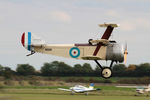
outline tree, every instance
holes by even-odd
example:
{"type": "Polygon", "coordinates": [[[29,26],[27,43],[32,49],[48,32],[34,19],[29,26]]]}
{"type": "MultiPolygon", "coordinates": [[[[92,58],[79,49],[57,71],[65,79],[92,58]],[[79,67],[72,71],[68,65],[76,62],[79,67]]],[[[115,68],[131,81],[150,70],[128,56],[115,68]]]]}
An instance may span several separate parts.
{"type": "Polygon", "coordinates": [[[92,75],[94,71],[93,70],[91,67],[91,65],[87,63],[84,63],[82,67],[83,75],[90,76],[92,75]]]}
{"type": "Polygon", "coordinates": [[[16,70],[19,75],[34,75],[35,74],[35,70],[34,67],[28,64],[18,64],[16,70]]]}
{"type": "Polygon", "coordinates": [[[97,64],[95,70],[94,68],[94,73],[96,76],[100,76],[101,74],[101,69],[97,64]]]}
{"type": "Polygon", "coordinates": [[[81,65],[79,64],[75,64],[73,68],[74,74],[74,75],[78,76],[82,76],[83,70],[81,65]]]}
{"type": "Polygon", "coordinates": [[[125,76],[132,77],[136,76],[136,71],[135,71],[137,67],[136,65],[131,64],[131,66],[130,64],[126,70],[125,76]]]}
{"type": "Polygon", "coordinates": [[[150,76],[150,63],[143,63],[145,64],[141,64],[138,66],[137,67],[135,71],[136,71],[136,75],[141,77],[142,76],[150,76]]]}
{"type": "Polygon", "coordinates": [[[68,65],[63,62],[54,61],[51,63],[45,63],[43,67],[42,65],[41,71],[42,75],[49,76],[68,76],[72,75],[73,70],[71,66],[68,65]]]}
{"type": "Polygon", "coordinates": [[[50,76],[55,75],[56,71],[57,73],[57,69],[56,66],[57,68],[56,64],[55,66],[50,63],[44,63],[44,64],[41,68],[41,74],[45,76],[50,76]]]}
{"type": "Polygon", "coordinates": [[[66,76],[72,76],[73,74],[72,75],[73,69],[72,67],[68,65],[63,62],[59,62],[58,67],[58,71],[59,75],[66,76]]]}
{"type": "Polygon", "coordinates": [[[10,69],[12,68],[6,67],[3,68],[3,73],[2,73],[4,77],[8,79],[9,78],[13,77],[15,74],[16,73],[12,70],[10,69]]]}
{"type": "Polygon", "coordinates": [[[1,76],[4,68],[1,64],[0,66],[0,74],[1,76]]]}
{"type": "Polygon", "coordinates": [[[116,76],[125,76],[125,72],[127,68],[124,64],[117,64],[113,66],[113,75],[116,76]]]}
{"type": "Polygon", "coordinates": [[[132,64],[128,66],[127,71],[135,71],[136,67],[137,66],[132,64]]]}

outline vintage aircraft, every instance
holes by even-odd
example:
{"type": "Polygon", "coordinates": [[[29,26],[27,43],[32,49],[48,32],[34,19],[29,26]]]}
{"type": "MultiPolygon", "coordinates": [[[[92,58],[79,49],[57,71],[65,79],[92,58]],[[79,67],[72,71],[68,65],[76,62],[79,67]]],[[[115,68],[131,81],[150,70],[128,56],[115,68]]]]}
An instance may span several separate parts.
{"type": "Polygon", "coordinates": [[[149,83],[148,87],[144,87],[140,86],[142,87],[137,87],[136,91],[138,94],[142,94],[150,92],[150,85],[149,83]]]}
{"type": "Polygon", "coordinates": [[[106,23],[98,25],[101,27],[107,27],[107,28],[102,37],[100,37],[102,38],[97,40],[89,39],[88,43],[82,44],[81,43],[75,44],[47,44],[40,38],[36,36],[30,32],[24,32],[21,39],[22,44],[27,50],[31,51],[31,54],[27,55],[28,57],[36,52],[48,54],[65,57],[78,59],[89,60],[94,60],[101,69],[101,71],[102,77],[106,78],[110,78],[112,75],[112,66],[114,62],[118,62],[122,63],[124,60],[126,63],[126,55],[128,54],[127,49],[127,45],[125,48],[124,46],[117,43],[116,41],[112,40],[108,40],[111,35],[112,32],[115,27],[119,27],[118,26],[117,24],[107,24],[106,23]],[[102,67],[98,60],[111,60],[111,62],[110,67],[102,67]]]}
{"type": "MultiPolygon", "coordinates": [[[[134,88],[135,89],[136,87],[136,91],[138,94],[138,95],[143,94],[147,94],[149,91],[150,93],[150,84],[147,86],[117,86],[115,87],[128,88],[134,88]]],[[[137,93],[136,95],[134,96],[137,96],[137,93]]],[[[149,95],[147,95],[147,96],[148,96],[149,95]]]]}
{"type": "Polygon", "coordinates": [[[94,83],[91,83],[89,87],[87,87],[80,85],[76,85],[73,87],[68,88],[70,89],[60,88],[57,89],[65,91],[70,91],[72,94],[77,93],[86,93],[84,94],[88,95],[88,92],[96,91],[101,90],[99,88],[95,89],[94,88],[94,83]]]}

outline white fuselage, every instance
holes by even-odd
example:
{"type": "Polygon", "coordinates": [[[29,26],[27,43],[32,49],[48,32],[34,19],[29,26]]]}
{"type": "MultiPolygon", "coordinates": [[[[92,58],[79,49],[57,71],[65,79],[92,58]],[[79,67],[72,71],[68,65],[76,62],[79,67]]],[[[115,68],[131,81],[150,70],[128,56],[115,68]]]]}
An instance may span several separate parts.
{"type": "Polygon", "coordinates": [[[78,93],[91,91],[95,89],[91,88],[88,88],[80,85],[77,85],[73,87],[70,87],[70,91],[71,90],[78,93]]]}
{"type": "Polygon", "coordinates": [[[150,92],[150,88],[146,88],[148,89],[136,89],[136,91],[137,93],[141,94],[145,93],[150,92]]]}

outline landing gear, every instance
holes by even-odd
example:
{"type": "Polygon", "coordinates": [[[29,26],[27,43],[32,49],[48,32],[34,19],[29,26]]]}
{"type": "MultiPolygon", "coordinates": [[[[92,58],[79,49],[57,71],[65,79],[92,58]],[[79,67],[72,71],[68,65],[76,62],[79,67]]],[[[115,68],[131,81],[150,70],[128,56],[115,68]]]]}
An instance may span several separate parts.
{"type": "Polygon", "coordinates": [[[102,70],[101,73],[102,77],[106,79],[110,78],[112,75],[112,69],[111,69],[114,61],[111,61],[110,67],[102,67],[98,61],[96,60],[94,60],[101,69],[102,70]]]}
{"type": "Polygon", "coordinates": [[[88,92],[85,92],[86,97],[88,94],[88,92]]]}
{"type": "Polygon", "coordinates": [[[71,95],[74,95],[76,93],[73,91],[72,90],[71,95]]]}
{"type": "Polygon", "coordinates": [[[111,77],[112,76],[112,72],[110,68],[108,67],[104,67],[106,68],[103,68],[101,73],[103,78],[107,78],[106,79],[111,77]]]}

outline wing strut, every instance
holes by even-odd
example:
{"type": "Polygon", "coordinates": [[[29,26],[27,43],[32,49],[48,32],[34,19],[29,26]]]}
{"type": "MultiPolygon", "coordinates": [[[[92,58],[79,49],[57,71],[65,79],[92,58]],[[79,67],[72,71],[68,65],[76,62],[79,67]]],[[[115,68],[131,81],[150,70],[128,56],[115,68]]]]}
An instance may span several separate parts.
{"type": "Polygon", "coordinates": [[[100,63],[96,60],[94,60],[101,69],[103,69],[103,68],[100,63]]]}
{"type": "MultiPolygon", "coordinates": [[[[107,27],[107,29],[106,30],[101,38],[102,39],[104,39],[108,40],[111,35],[112,31],[113,31],[114,27],[118,27],[120,25],[114,24],[107,24],[106,23],[98,25],[101,27],[107,27]]],[[[102,45],[101,43],[98,43],[96,48],[93,54],[93,56],[96,56],[99,50],[102,45]]]]}
{"type": "Polygon", "coordinates": [[[101,39],[107,39],[108,40],[111,35],[112,31],[113,31],[114,27],[110,26],[108,26],[101,39]]]}

